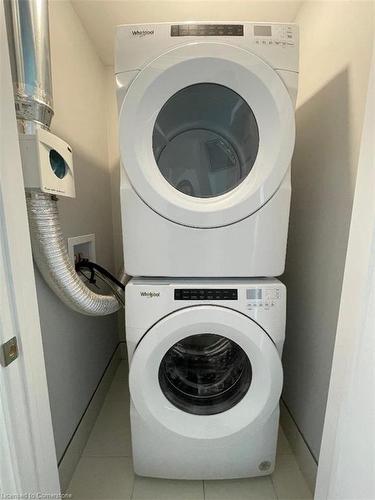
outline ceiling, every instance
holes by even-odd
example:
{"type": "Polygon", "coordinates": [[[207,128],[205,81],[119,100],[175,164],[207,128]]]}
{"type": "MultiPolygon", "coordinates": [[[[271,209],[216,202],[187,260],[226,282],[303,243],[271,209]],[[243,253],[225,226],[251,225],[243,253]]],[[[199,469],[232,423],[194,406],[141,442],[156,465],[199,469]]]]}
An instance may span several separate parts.
{"type": "Polygon", "coordinates": [[[303,1],[237,0],[232,1],[222,0],[174,0],[170,1],[148,0],[71,0],[74,8],[97,50],[100,57],[105,65],[113,65],[113,57],[115,29],[117,25],[128,23],[143,23],[167,21],[190,21],[204,20],[209,21],[213,20],[220,21],[257,21],[292,22],[303,1]]]}

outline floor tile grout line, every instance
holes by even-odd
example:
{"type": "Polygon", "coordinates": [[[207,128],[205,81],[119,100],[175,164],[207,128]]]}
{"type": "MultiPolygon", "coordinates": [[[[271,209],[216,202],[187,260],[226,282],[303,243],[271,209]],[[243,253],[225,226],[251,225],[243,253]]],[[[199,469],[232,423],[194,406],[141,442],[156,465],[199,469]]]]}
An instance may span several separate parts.
{"type": "Polygon", "coordinates": [[[270,475],[270,476],[272,487],[274,492],[275,500],[280,500],[277,492],[276,487],[274,483],[273,474],[270,475]]]}
{"type": "Polygon", "coordinates": [[[203,488],[203,500],[206,500],[205,483],[205,482],[206,481],[202,480],[203,488]]]}
{"type": "Polygon", "coordinates": [[[122,455],[104,454],[93,454],[87,455],[82,454],[81,457],[82,458],[123,458],[132,459],[132,455],[122,455]]]}
{"type": "Polygon", "coordinates": [[[130,500],[134,500],[134,495],[135,487],[136,477],[134,473],[133,474],[133,482],[132,489],[130,497],[130,500]]]}
{"type": "MultiPolygon", "coordinates": [[[[129,499],[130,500],[134,500],[135,485],[136,481],[136,476],[133,471],[133,476],[131,492],[129,499]]],[[[123,392],[117,388],[118,389],[112,391],[112,396],[115,396],[115,401],[120,394],[121,393],[123,397],[124,396],[130,396],[128,392],[123,392]],[[119,394],[116,393],[118,392],[119,394]]],[[[107,396],[110,394],[113,382],[112,382],[111,386],[109,389],[107,396]]],[[[123,457],[132,459],[132,455],[129,456],[123,457]]],[[[118,369],[119,369],[121,365],[119,365],[118,369]]],[[[124,382],[127,383],[127,380],[124,382]]],[[[128,401],[128,397],[127,398],[128,401]]]]}

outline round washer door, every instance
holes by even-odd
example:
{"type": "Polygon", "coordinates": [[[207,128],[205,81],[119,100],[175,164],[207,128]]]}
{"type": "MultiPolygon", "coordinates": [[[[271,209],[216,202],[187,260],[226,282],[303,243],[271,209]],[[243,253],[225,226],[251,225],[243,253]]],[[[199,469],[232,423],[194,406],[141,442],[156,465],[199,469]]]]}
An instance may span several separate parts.
{"type": "Polygon", "coordinates": [[[138,345],[130,364],[129,381],[131,398],[142,419],[151,426],[156,426],[185,437],[200,439],[216,439],[235,434],[245,427],[250,425],[255,429],[265,421],[277,406],[281,393],[283,377],[281,361],[275,346],[263,329],[249,318],[231,309],[217,306],[196,306],[180,310],[162,319],[147,332],[138,345]]]}
{"type": "Polygon", "coordinates": [[[295,122],[293,105],[284,83],[272,68],[257,56],[245,50],[222,43],[196,43],[177,47],[155,59],[139,73],[129,88],[120,111],[119,126],[121,159],[129,179],[138,196],[152,209],[164,217],[179,224],[199,228],[219,227],[231,224],[248,217],[270,199],[282,182],[290,163],[295,141],[295,122]]]}

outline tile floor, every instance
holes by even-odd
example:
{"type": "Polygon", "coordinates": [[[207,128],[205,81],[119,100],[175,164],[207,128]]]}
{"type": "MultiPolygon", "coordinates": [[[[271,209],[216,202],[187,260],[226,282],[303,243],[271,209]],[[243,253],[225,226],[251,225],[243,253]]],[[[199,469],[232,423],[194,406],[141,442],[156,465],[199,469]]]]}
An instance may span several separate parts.
{"type": "Polygon", "coordinates": [[[132,467],[129,413],[128,407],[127,370],[126,362],[121,362],[102,408],[68,489],[73,496],[73,500],[89,499],[94,500],[279,500],[299,500],[312,499],[312,495],[299,469],[284,433],[280,429],[276,469],[272,476],[251,479],[216,481],[186,481],[164,480],[138,477],[134,475],[132,467]]]}

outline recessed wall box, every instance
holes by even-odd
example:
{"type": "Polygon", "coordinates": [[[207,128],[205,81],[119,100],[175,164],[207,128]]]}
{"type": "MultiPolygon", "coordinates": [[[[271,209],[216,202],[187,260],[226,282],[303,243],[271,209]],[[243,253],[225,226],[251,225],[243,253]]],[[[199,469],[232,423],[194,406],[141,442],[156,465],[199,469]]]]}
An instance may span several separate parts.
{"type": "Polygon", "coordinates": [[[75,190],[73,164],[72,151],[70,146],[64,141],[58,137],[44,129],[38,129],[35,134],[28,135],[24,134],[20,134],[19,138],[24,181],[25,188],[29,188],[40,189],[42,192],[69,197],[75,198],[75,190]]]}

